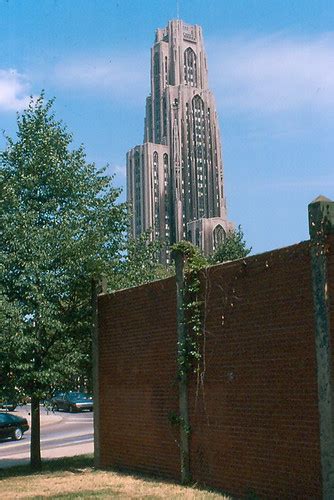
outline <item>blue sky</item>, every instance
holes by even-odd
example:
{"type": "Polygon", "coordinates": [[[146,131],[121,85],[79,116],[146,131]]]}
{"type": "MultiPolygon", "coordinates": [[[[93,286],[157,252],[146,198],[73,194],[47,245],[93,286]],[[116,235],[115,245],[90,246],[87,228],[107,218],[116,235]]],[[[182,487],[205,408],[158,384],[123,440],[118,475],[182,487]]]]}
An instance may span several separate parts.
{"type": "MultiPolygon", "coordinates": [[[[330,0],[179,0],[179,14],[183,21],[202,25],[208,58],[210,88],[215,92],[222,135],[225,185],[230,219],[242,226],[248,243],[256,253],[287,245],[308,238],[307,204],[321,193],[333,199],[334,185],[334,2],[330,0]]],[[[177,16],[177,0],[0,0],[0,128],[13,135],[15,131],[16,112],[23,109],[30,95],[37,95],[44,88],[48,97],[56,96],[55,111],[74,135],[76,144],[84,143],[89,160],[100,166],[109,163],[109,173],[115,173],[115,184],[125,187],[125,154],[129,148],[142,142],[145,98],[149,91],[149,59],[155,30],[177,16]]]]}

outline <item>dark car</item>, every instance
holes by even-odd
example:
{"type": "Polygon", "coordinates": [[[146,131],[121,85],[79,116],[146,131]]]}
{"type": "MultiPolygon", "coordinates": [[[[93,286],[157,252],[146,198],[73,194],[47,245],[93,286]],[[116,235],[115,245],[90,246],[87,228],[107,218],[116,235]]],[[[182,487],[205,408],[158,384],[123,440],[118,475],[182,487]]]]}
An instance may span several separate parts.
{"type": "Polygon", "coordinates": [[[17,404],[11,401],[0,401],[0,408],[9,411],[14,411],[16,409],[17,405],[17,404]]]}
{"type": "Polygon", "coordinates": [[[62,410],[71,412],[80,411],[86,410],[93,411],[93,400],[90,395],[79,392],[67,392],[63,393],[59,393],[52,398],[51,399],[51,404],[54,410],[62,410]]]}
{"type": "Polygon", "coordinates": [[[14,440],[20,440],[25,432],[29,429],[29,426],[27,420],[28,419],[7,413],[0,412],[0,439],[11,437],[14,440]]]}

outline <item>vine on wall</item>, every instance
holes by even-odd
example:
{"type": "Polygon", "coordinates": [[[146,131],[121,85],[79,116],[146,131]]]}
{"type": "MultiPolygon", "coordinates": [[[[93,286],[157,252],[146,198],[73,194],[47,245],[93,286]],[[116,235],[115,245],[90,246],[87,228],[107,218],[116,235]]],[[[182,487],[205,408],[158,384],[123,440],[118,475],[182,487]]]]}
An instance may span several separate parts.
{"type": "Polygon", "coordinates": [[[178,368],[179,376],[186,374],[193,368],[195,373],[198,373],[200,369],[200,362],[202,357],[200,348],[203,329],[202,325],[203,307],[204,303],[200,297],[201,288],[200,271],[208,265],[207,261],[204,256],[200,253],[199,249],[189,242],[182,241],[173,245],[172,249],[173,253],[182,253],[185,263],[184,298],[184,314],[186,330],[185,338],[182,345],[178,344],[178,368]]]}

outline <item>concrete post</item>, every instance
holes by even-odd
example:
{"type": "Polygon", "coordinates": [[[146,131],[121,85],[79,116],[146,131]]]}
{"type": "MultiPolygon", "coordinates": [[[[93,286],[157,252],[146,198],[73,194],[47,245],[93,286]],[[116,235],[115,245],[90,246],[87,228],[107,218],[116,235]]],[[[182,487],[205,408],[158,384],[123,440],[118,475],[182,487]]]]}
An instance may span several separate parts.
{"type": "Polygon", "coordinates": [[[327,236],[334,231],[334,202],[324,197],[319,197],[308,206],[309,220],[309,229],[311,240],[311,254],[312,280],[315,316],[315,335],[317,366],[318,392],[318,401],[320,424],[320,441],[322,476],[322,494],[324,500],[333,500],[334,496],[334,384],[332,363],[333,357],[332,351],[333,347],[330,328],[330,313],[329,306],[327,264],[327,236]]]}
{"type": "Polygon", "coordinates": [[[96,279],[98,278],[92,278],[91,285],[91,295],[92,317],[92,349],[93,371],[93,387],[94,409],[94,463],[96,467],[100,467],[100,447],[99,426],[100,428],[99,409],[100,404],[99,397],[99,343],[98,320],[98,294],[107,292],[107,284],[104,278],[96,279]]]}
{"type": "Polygon", "coordinates": [[[177,310],[177,324],[178,346],[178,368],[182,367],[178,374],[179,384],[179,389],[180,445],[181,473],[181,482],[184,484],[189,483],[190,479],[189,440],[189,425],[188,402],[188,383],[186,370],[184,368],[186,355],[184,350],[186,338],[186,331],[184,307],[184,269],[185,255],[180,251],[173,251],[173,257],[175,261],[176,276],[177,310]]]}

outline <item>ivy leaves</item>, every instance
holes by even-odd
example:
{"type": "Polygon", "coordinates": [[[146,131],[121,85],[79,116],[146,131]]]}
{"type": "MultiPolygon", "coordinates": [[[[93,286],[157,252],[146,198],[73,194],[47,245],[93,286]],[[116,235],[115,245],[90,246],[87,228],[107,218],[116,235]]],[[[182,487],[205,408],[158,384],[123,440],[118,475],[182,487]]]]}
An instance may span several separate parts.
{"type": "Polygon", "coordinates": [[[206,267],[208,263],[197,247],[187,241],[182,241],[172,246],[172,258],[178,253],[182,255],[185,263],[185,272],[183,298],[184,319],[186,328],[186,334],[183,341],[178,344],[178,368],[179,376],[185,375],[192,367],[197,374],[200,369],[200,362],[202,358],[201,351],[201,339],[203,331],[202,316],[203,302],[200,297],[201,289],[200,271],[206,267]]]}

